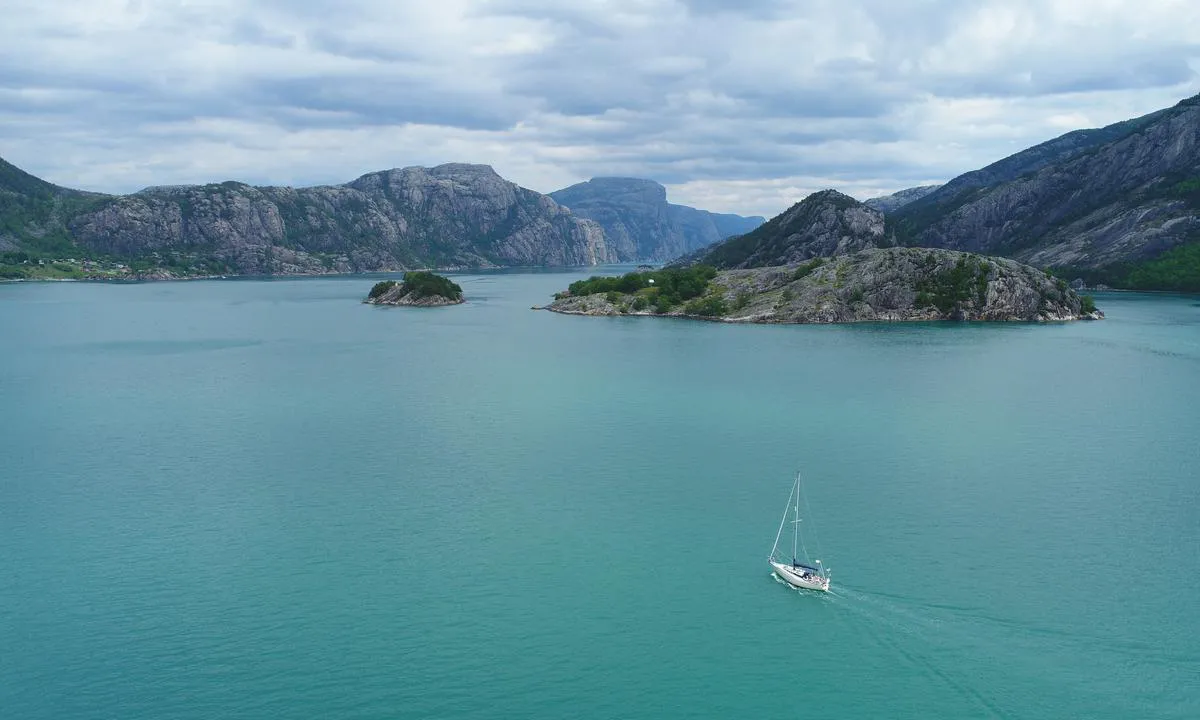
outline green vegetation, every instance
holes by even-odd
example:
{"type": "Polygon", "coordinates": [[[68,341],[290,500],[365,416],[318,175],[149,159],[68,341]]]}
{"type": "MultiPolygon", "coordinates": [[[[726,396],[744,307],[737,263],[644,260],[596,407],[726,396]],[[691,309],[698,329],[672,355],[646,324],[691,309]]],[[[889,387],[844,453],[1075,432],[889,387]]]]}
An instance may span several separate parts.
{"type": "Polygon", "coordinates": [[[825,263],[825,258],[817,257],[797,267],[792,276],[792,280],[800,280],[813,272],[825,263]]]}
{"type": "Polygon", "coordinates": [[[849,268],[845,262],[838,262],[835,273],[835,279],[834,288],[840,288],[843,286],[849,268]]]}
{"type": "Polygon", "coordinates": [[[131,277],[134,269],[127,265],[108,258],[96,259],[81,258],[77,256],[45,257],[38,250],[25,250],[0,252],[0,279],[11,280],[17,279],[40,280],[71,279],[126,279],[131,277]]]}
{"type": "Polygon", "coordinates": [[[461,300],[463,295],[461,287],[447,278],[427,271],[411,271],[405,273],[404,278],[405,294],[413,293],[416,298],[441,297],[451,300],[461,300]]]}
{"type": "Polygon", "coordinates": [[[583,296],[600,293],[640,294],[647,299],[648,304],[652,299],[656,308],[663,307],[659,312],[666,312],[670,307],[705,294],[709,283],[716,274],[716,270],[708,266],[694,266],[686,268],[671,268],[648,272],[635,272],[620,276],[597,276],[572,283],[568,289],[571,296],[583,296]]]}
{"type": "Polygon", "coordinates": [[[1080,295],[1080,312],[1084,314],[1095,312],[1097,308],[1094,299],[1091,295],[1080,295]]]}
{"type": "Polygon", "coordinates": [[[373,286],[368,295],[368,299],[374,299],[381,296],[398,284],[396,280],[387,280],[385,281],[380,281],[373,286]]]}
{"type": "Polygon", "coordinates": [[[1200,178],[1191,178],[1177,183],[1171,187],[1171,194],[1182,197],[1185,197],[1193,194],[1200,193],[1200,178]]]}
{"type": "Polygon", "coordinates": [[[41,280],[66,279],[82,279],[86,276],[79,267],[65,263],[45,263],[43,264],[25,264],[21,265],[5,264],[0,264],[0,279],[12,280],[17,279],[37,279],[41,280]]]}
{"type": "Polygon", "coordinates": [[[1138,265],[1130,269],[1123,283],[1114,283],[1131,289],[1148,290],[1167,290],[1189,292],[1200,292],[1200,242],[1193,242],[1172,249],[1156,258],[1138,265]]]}
{"type": "Polygon", "coordinates": [[[686,314],[704,317],[717,317],[725,315],[728,309],[722,295],[715,294],[695,299],[687,303],[684,307],[684,311],[686,314]]]}
{"type": "Polygon", "coordinates": [[[1105,285],[1116,288],[1147,291],[1200,292],[1200,238],[1196,238],[1174,248],[1155,258],[1137,263],[1119,263],[1099,269],[1089,269],[1064,267],[1050,269],[1055,276],[1071,279],[1080,278],[1089,286],[1105,285]]]}
{"type": "MultiPolygon", "coordinates": [[[[35,259],[49,260],[66,258],[91,259],[91,254],[73,242],[67,229],[68,220],[83,212],[112,201],[109,197],[65,189],[39,179],[0,159],[0,235],[15,239],[23,250],[33,255],[35,259]]],[[[46,277],[49,273],[39,272],[29,277],[46,277]]]]}
{"type": "MultiPolygon", "coordinates": [[[[670,268],[654,271],[629,273],[622,276],[597,276],[570,284],[568,293],[555,294],[556,299],[604,294],[606,301],[617,307],[620,312],[639,312],[650,309],[657,314],[665,314],[682,305],[682,313],[703,317],[717,317],[725,315],[729,310],[729,305],[721,294],[712,291],[710,282],[718,273],[711,266],[693,266],[685,268],[670,268]]],[[[744,308],[754,298],[750,293],[742,292],[733,303],[736,308],[744,308]]]]}
{"type": "Polygon", "coordinates": [[[939,272],[917,284],[917,296],[915,302],[917,307],[935,306],[942,314],[950,314],[973,300],[981,306],[985,303],[988,279],[991,264],[979,258],[963,255],[953,267],[939,272]]]}

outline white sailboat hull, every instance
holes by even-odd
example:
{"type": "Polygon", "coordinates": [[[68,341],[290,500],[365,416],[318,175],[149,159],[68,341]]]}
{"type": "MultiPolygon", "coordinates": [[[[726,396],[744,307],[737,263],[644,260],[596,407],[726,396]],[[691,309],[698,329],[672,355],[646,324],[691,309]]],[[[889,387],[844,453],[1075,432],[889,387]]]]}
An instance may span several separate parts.
{"type": "Polygon", "coordinates": [[[828,592],[830,579],[812,575],[804,576],[801,571],[795,570],[789,565],[771,561],[771,565],[778,577],[794,587],[828,592]]]}

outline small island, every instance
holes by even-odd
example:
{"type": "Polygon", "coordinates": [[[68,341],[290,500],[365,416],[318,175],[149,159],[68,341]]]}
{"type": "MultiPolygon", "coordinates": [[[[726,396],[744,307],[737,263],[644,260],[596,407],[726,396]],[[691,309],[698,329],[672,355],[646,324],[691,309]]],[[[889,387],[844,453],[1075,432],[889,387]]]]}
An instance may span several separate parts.
{"type": "Polygon", "coordinates": [[[1049,322],[1104,318],[1091,297],[1077,294],[1064,280],[1050,276],[1039,269],[1007,259],[941,249],[893,247],[868,249],[844,255],[814,258],[798,264],[719,271],[707,265],[672,267],[653,272],[630,273],[619,277],[596,277],[572,283],[566,292],[560,292],[546,309],[557,313],[588,315],[656,315],[745,323],[833,323],[952,320],[1049,322]]]}
{"type": "Polygon", "coordinates": [[[375,284],[363,302],[368,304],[398,306],[425,307],[435,307],[465,303],[461,287],[447,278],[427,271],[411,271],[405,273],[403,281],[387,280],[375,284]]]}

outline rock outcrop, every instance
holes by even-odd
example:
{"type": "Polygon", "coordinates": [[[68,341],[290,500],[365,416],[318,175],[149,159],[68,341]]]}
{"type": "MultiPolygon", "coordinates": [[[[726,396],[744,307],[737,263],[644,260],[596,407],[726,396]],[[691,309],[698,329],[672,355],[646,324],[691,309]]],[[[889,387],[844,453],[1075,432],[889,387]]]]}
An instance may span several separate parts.
{"type": "Polygon", "coordinates": [[[712,213],[685,206],[668,203],[665,187],[653,181],[633,178],[600,177],[550,193],[553,199],[579,216],[594,220],[603,227],[610,246],[621,261],[669,261],[712,244],[727,237],[747,232],[762,224],[764,218],[712,213]]]}
{"type": "Polygon", "coordinates": [[[889,214],[910,203],[920,199],[940,188],[941,185],[930,185],[918,186],[901,190],[894,193],[865,200],[864,204],[885,214],[889,214]]]}
{"type": "MultiPolygon", "coordinates": [[[[344,272],[434,267],[559,266],[596,264],[617,261],[598,224],[574,215],[548,197],[505,180],[486,165],[449,164],[431,168],[411,167],[367,174],[346,185],[302,188],[252,186],[235,182],[195,186],[154,187],[126,196],[87,196],[88,203],[75,202],[72,212],[51,213],[55,206],[51,200],[38,200],[46,209],[47,224],[5,241],[15,247],[31,243],[31,232],[54,232],[87,252],[125,258],[153,258],[159,262],[194,259],[209,272],[236,274],[344,272]]],[[[24,182],[29,191],[48,195],[46,189],[24,182]]]]}
{"type": "Polygon", "coordinates": [[[724,269],[747,268],[793,264],[809,259],[849,253],[868,248],[893,246],[896,242],[887,227],[882,213],[838,191],[824,190],[810,195],[753,231],[727,240],[701,252],[688,257],[682,262],[705,264],[724,269]]]}
{"type": "Polygon", "coordinates": [[[832,258],[819,258],[801,264],[720,271],[710,283],[705,297],[691,303],[676,305],[662,314],[655,311],[652,299],[655,289],[639,290],[639,296],[620,293],[599,293],[580,296],[561,294],[546,309],[560,313],[594,315],[647,315],[696,317],[727,322],[770,323],[832,323],[935,320],[1048,322],[1103,318],[1088,298],[1081,297],[1063,282],[1035,268],[1011,260],[946,250],[917,248],[868,249],[832,258]],[[697,307],[705,308],[701,315],[690,311],[697,307]]]}

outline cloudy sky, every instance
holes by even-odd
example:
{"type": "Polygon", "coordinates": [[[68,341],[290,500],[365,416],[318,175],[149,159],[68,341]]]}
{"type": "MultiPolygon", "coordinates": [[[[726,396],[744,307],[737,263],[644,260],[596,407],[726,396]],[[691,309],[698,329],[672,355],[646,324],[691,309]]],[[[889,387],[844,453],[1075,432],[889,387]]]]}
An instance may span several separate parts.
{"type": "Polygon", "coordinates": [[[300,185],[343,182],[375,169],[456,161],[492,164],[501,175],[544,193],[598,175],[646,176],[668,185],[671,200],[712,210],[771,215],[814,190],[832,186],[860,198],[949,178],[1075,128],[1098,126],[1153,111],[1200,92],[1200,2],[1193,0],[155,0],[5,0],[0,38],[0,157],[61,185],[123,193],[148,185],[237,179],[255,183],[300,185]]]}

